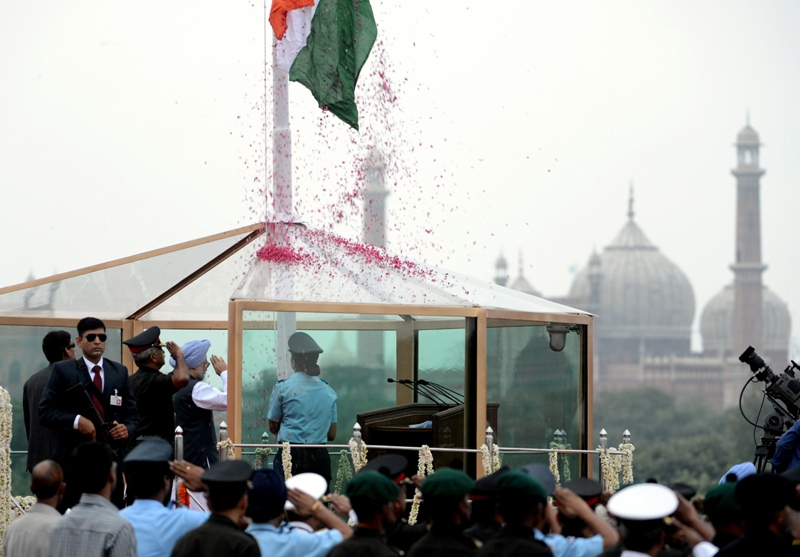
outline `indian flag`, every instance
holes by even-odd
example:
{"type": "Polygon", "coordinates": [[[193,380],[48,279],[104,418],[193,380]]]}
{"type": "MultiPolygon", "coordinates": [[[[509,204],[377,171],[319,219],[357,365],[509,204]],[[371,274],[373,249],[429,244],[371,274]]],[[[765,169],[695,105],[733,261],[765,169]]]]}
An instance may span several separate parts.
{"type": "Polygon", "coordinates": [[[355,87],[360,72],[371,50],[377,35],[377,29],[369,0],[273,0],[269,20],[277,40],[277,54],[278,66],[289,73],[289,79],[302,84],[308,88],[321,107],[328,110],[354,128],[358,130],[358,112],[355,102],[355,87]]]}

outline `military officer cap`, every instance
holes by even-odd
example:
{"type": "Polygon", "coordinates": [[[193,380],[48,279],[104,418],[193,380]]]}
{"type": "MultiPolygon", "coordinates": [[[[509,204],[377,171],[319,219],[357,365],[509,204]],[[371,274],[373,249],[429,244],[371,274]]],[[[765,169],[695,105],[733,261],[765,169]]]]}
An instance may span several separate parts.
{"type": "Polygon", "coordinates": [[[290,353],[297,354],[318,354],[323,352],[323,350],[314,340],[311,336],[303,332],[296,332],[288,338],[288,348],[290,353]]]}
{"type": "Polygon", "coordinates": [[[602,487],[600,483],[594,480],[587,478],[577,478],[562,485],[563,488],[568,489],[583,499],[591,508],[598,504],[600,496],[602,492],[602,487]]]}
{"type": "Polygon", "coordinates": [[[498,470],[475,481],[474,486],[469,495],[470,500],[479,501],[487,499],[497,494],[497,480],[511,469],[505,465],[498,470]]]}
{"type": "Polygon", "coordinates": [[[548,496],[545,488],[542,484],[536,477],[521,470],[515,470],[502,475],[497,481],[497,485],[498,493],[503,494],[508,492],[538,497],[546,500],[548,496]]]}
{"type": "Polygon", "coordinates": [[[388,477],[397,484],[401,484],[405,479],[405,472],[408,465],[408,460],[401,455],[395,454],[386,454],[368,461],[360,470],[359,474],[370,470],[377,471],[388,477]]]}
{"type": "Polygon", "coordinates": [[[726,483],[728,474],[734,474],[739,482],[746,477],[756,474],[757,472],[755,465],[751,462],[744,462],[734,466],[717,482],[720,484],[726,483]]]}
{"type": "Polygon", "coordinates": [[[731,480],[713,487],[706,494],[703,503],[703,510],[712,522],[719,522],[736,521],[740,520],[741,512],[741,506],[734,496],[737,482],[733,474],[731,480]]]}
{"type": "Polygon", "coordinates": [[[278,515],[282,513],[287,497],[287,487],[282,474],[270,468],[258,470],[253,473],[251,481],[251,486],[248,491],[248,516],[252,513],[264,513],[270,518],[278,515]]]}
{"type": "Polygon", "coordinates": [[[124,459],[125,464],[167,464],[172,455],[172,446],[168,442],[161,438],[147,438],[139,443],[124,459]]]}
{"type": "Polygon", "coordinates": [[[670,488],[688,500],[691,500],[697,493],[696,489],[690,485],[682,482],[678,482],[671,485],[670,488]]]}
{"type": "MultiPolygon", "coordinates": [[[[301,473],[293,476],[285,482],[287,489],[297,489],[310,495],[316,499],[319,499],[327,493],[328,484],[324,477],[318,474],[317,473],[301,473]]],[[[287,500],[284,506],[285,510],[295,510],[294,504],[287,500]]]]}
{"type": "Polygon", "coordinates": [[[152,326],[142,333],[122,342],[129,347],[131,353],[136,354],[144,351],[151,347],[156,346],[161,347],[165,345],[160,341],[160,328],[157,326],[152,326]]]}
{"type": "Polygon", "coordinates": [[[610,514],[620,519],[628,521],[650,521],[663,519],[673,514],[678,506],[678,499],[673,490],[666,486],[654,483],[643,483],[628,486],[615,493],[608,502],[607,509],[610,514]]]}
{"type": "Polygon", "coordinates": [[[387,503],[394,500],[399,494],[399,486],[382,473],[372,470],[368,470],[355,475],[348,485],[345,493],[350,499],[361,498],[382,503],[387,503]]]}
{"type": "Polygon", "coordinates": [[[444,496],[445,497],[466,495],[474,488],[474,481],[468,476],[461,471],[446,467],[437,470],[423,481],[421,489],[424,498],[444,496]]]}
{"type": "Polygon", "coordinates": [[[541,464],[530,464],[523,467],[521,470],[536,478],[543,486],[548,497],[552,494],[556,486],[556,481],[554,476],[549,467],[541,464]]]}
{"type": "Polygon", "coordinates": [[[239,491],[243,494],[248,487],[253,472],[252,468],[248,462],[240,460],[230,460],[217,462],[201,476],[201,479],[211,491],[218,489],[227,489],[233,492],[239,491]]]}

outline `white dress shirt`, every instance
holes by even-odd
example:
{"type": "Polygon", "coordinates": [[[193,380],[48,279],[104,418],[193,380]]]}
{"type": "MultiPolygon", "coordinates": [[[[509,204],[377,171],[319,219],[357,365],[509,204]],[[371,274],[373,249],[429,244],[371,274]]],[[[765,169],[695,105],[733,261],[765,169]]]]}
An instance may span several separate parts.
{"type": "Polygon", "coordinates": [[[192,398],[195,404],[200,408],[215,411],[227,411],[227,385],[228,371],[223,371],[220,375],[223,385],[222,391],[203,381],[198,381],[195,385],[192,391],[192,398]]]}

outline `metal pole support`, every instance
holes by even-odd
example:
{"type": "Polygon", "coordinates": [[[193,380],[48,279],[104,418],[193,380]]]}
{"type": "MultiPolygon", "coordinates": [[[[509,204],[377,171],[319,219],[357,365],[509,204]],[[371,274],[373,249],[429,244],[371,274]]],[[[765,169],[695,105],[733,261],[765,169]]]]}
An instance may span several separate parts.
{"type": "MultiPolygon", "coordinates": [[[[220,423],[219,438],[219,442],[222,443],[228,441],[228,434],[227,425],[224,421],[220,423]]],[[[223,446],[218,449],[219,457],[219,462],[227,461],[228,457],[227,446],[223,446]]]]}
{"type": "Polygon", "coordinates": [[[493,430],[491,426],[487,426],[485,434],[485,443],[488,449],[489,454],[490,472],[491,474],[495,471],[493,467],[494,465],[493,452],[494,448],[494,443],[493,430]]]}
{"type": "MultiPolygon", "coordinates": [[[[607,451],[607,439],[608,435],[606,430],[603,428],[599,433],[599,438],[600,446],[603,451],[607,451]]],[[[601,485],[603,490],[605,489],[602,462],[599,457],[598,467],[599,471],[599,482],[601,485]]]]}
{"type": "Polygon", "coordinates": [[[174,459],[177,461],[184,459],[184,444],[183,431],[181,427],[177,426],[175,430],[174,447],[174,459]]]}

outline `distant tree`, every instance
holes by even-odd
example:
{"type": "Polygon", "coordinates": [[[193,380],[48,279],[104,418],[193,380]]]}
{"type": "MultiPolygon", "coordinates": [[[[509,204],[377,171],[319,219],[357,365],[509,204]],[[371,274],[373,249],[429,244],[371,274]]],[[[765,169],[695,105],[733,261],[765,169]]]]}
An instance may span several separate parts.
{"type": "MultiPolygon", "coordinates": [[[[719,478],[734,464],[753,460],[754,449],[761,436],[761,431],[757,430],[754,437],[754,428],[745,421],[737,407],[718,412],[711,410],[700,398],[677,403],[671,394],[652,388],[638,388],[622,392],[599,394],[594,405],[594,430],[593,445],[597,445],[599,429],[605,428],[609,436],[609,446],[617,446],[621,441],[623,430],[630,430],[634,447],[634,475],[637,481],[652,477],[663,483],[685,482],[693,486],[701,493],[718,482],[719,478]]],[[[760,424],[772,409],[768,403],[760,410],[762,395],[757,388],[749,386],[743,398],[743,409],[749,420],[760,424]]]]}

